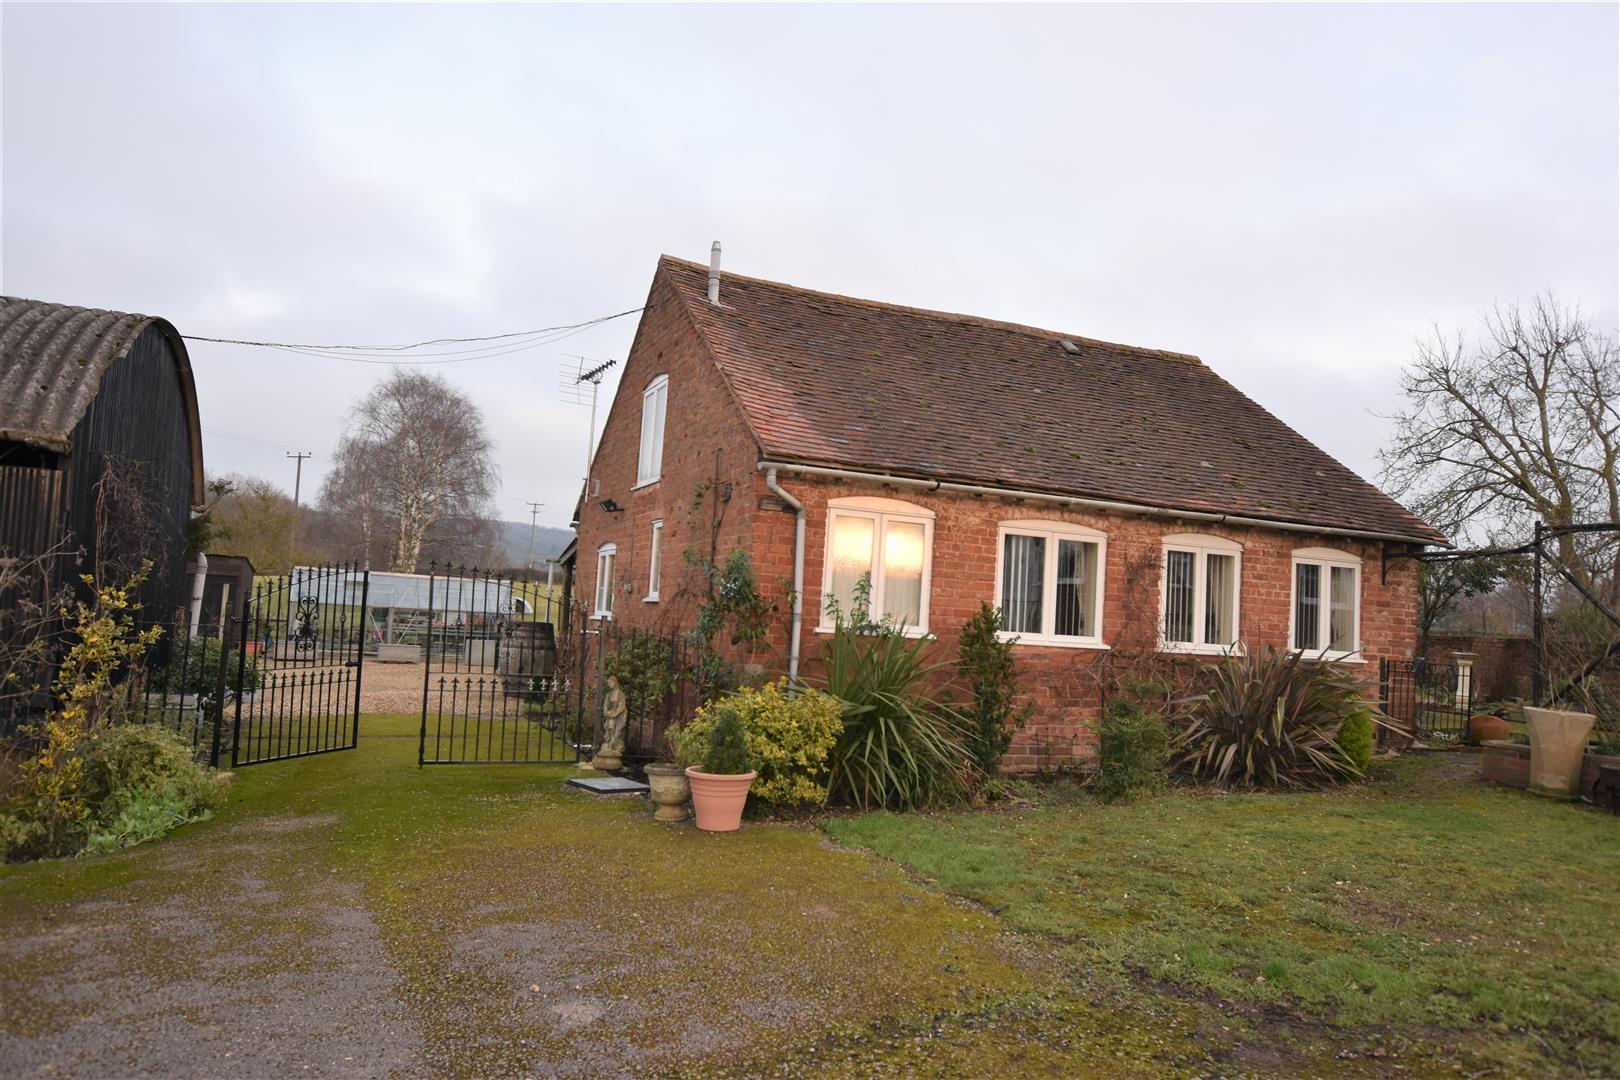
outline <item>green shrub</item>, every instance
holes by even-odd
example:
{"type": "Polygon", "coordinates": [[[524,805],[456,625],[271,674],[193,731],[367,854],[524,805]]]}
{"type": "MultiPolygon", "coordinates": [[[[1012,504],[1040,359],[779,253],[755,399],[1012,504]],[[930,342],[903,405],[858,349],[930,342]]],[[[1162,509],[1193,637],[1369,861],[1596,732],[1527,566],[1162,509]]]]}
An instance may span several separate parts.
{"type": "Polygon", "coordinates": [[[104,853],[157,838],[182,824],[212,817],[210,809],[189,807],[185,798],[142,791],[133,793],[123,800],[117,817],[108,823],[95,822],[89,829],[82,854],[104,853]]]}
{"type": "Polygon", "coordinates": [[[217,638],[207,637],[175,638],[169,645],[169,664],[152,671],[146,686],[147,692],[167,694],[171,696],[194,695],[210,702],[217,689],[222,657],[225,668],[225,683],[228,701],[237,684],[239,662],[242,670],[242,688],[246,691],[257,690],[261,684],[261,675],[253,656],[242,657],[239,650],[225,648],[217,638]]]}
{"type": "Polygon", "coordinates": [[[838,700],[808,687],[790,693],[785,678],[758,688],[745,688],[704,706],[677,732],[670,732],[681,765],[702,763],[717,723],[723,714],[735,715],[747,737],[749,759],[759,774],[751,793],[761,801],[781,805],[810,805],[824,803],[828,796],[829,760],[844,725],[838,700]]]}
{"type": "Polygon", "coordinates": [[[137,802],[172,804],[183,816],[215,806],[222,792],[221,782],[215,773],[195,761],[191,745],[175,732],[150,724],[111,725],[90,735],[85,746],[82,791],[91,809],[92,822],[109,827],[137,802]]]}
{"type": "Polygon", "coordinates": [[[1030,705],[1017,705],[1018,679],[1012,653],[1014,642],[1002,640],[999,635],[1003,627],[1000,611],[984,601],[966,623],[961,635],[957,665],[958,678],[973,698],[967,709],[965,743],[967,751],[977,769],[986,776],[995,776],[1016,730],[1021,729],[1030,712],[1030,705]]]}
{"type": "Polygon", "coordinates": [[[702,762],[702,771],[713,774],[726,775],[738,775],[748,773],[752,768],[747,738],[738,714],[732,709],[722,709],[711,731],[702,762]]]}
{"type": "Polygon", "coordinates": [[[973,766],[965,743],[964,720],[945,695],[948,665],[931,661],[926,654],[931,644],[927,638],[908,639],[898,627],[866,623],[859,629],[838,619],[824,647],[825,689],[842,703],[844,730],[833,755],[833,794],[863,808],[913,809],[962,797],[973,766]]]}
{"type": "Polygon", "coordinates": [[[1342,780],[1360,775],[1352,759],[1334,739],[1348,718],[1369,708],[1358,683],[1332,664],[1304,660],[1300,654],[1270,648],[1227,657],[1203,670],[1200,677],[1202,691],[1188,703],[1181,718],[1183,725],[1173,740],[1174,768],[1204,780],[1243,786],[1296,787],[1342,780]]]}
{"type": "Polygon", "coordinates": [[[1339,748],[1353,767],[1355,775],[1364,775],[1371,763],[1374,749],[1375,725],[1372,709],[1363,708],[1349,714],[1344,720],[1336,739],[1339,748]]]}
{"type": "Polygon", "coordinates": [[[1099,726],[1100,746],[1097,790],[1100,797],[1109,802],[1131,798],[1156,791],[1162,782],[1162,772],[1168,752],[1168,731],[1162,715],[1133,702],[1114,701],[1106,711],[1099,726]]]}
{"type": "Polygon", "coordinates": [[[664,639],[643,629],[635,629],[621,642],[616,650],[605,658],[604,665],[608,676],[616,677],[625,696],[628,720],[633,731],[664,699],[674,686],[670,646],[664,639]]]}

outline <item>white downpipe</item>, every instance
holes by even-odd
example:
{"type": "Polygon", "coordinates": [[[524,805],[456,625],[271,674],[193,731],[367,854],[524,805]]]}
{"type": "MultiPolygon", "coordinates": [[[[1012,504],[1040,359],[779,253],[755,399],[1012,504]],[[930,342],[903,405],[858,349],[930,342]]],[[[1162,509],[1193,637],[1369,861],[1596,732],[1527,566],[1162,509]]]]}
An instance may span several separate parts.
{"type": "Polygon", "coordinates": [[[196,558],[196,569],[193,580],[190,614],[190,634],[193,638],[199,633],[200,619],[206,584],[207,566],[207,558],[205,554],[199,553],[196,558]]]}
{"type": "Polygon", "coordinates": [[[1116,501],[898,476],[888,474],[763,460],[758,467],[773,475],[778,470],[793,474],[873,482],[920,489],[1046,502],[1091,509],[1246,527],[1266,528],[1320,535],[1329,535],[1447,547],[1452,545],[1412,536],[1256,518],[1227,514],[1182,510],[1116,501]]]}
{"type": "Polygon", "coordinates": [[[800,659],[802,624],[806,524],[806,513],[803,503],[779,485],[775,467],[766,470],[765,480],[767,488],[791,508],[795,515],[792,621],[790,631],[788,674],[790,683],[797,681],[800,659]]]}

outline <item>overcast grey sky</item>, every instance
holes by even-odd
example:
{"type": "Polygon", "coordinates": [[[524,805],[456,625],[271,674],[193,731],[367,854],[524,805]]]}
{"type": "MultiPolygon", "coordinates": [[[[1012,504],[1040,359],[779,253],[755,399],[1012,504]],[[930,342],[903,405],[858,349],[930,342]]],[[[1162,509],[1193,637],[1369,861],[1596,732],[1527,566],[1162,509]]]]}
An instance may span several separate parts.
{"type": "MultiPolygon", "coordinates": [[[[989,316],[1113,340],[1190,352],[1369,478],[1399,368],[1430,323],[1467,324],[1481,308],[1551,288],[1612,329],[1620,319],[1620,86],[1615,5],[1374,7],[448,7],[3,6],[2,287],[7,294],[165,315],[186,333],[273,340],[391,342],[566,324],[641,304],[660,251],[700,260],[719,237],[730,270],[861,296],[989,316]]],[[[318,481],[347,408],[386,368],[200,343],[193,347],[210,472],[255,471],[292,486],[284,449],[314,450],[305,490],[318,481]]],[[[570,352],[622,360],[635,326],[629,318],[540,350],[438,369],[482,405],[498,447],[502,516],[527,521],[524,499],[546,500],[545,524],[566,524],[582,468],[586,411],[561,401],[556,374],[570,352]]]]}

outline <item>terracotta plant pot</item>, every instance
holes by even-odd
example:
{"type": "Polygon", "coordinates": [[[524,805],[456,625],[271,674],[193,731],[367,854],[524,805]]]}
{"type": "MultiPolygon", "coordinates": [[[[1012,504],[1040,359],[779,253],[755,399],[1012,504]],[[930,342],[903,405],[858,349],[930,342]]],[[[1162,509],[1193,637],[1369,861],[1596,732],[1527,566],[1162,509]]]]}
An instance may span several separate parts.
{"type": "Polygon", "coordinates": [[[742,774],[714,774],[703,772],[694,766],[686,769],[685,774],[690,783],[696,825],[699,830],[720,832],[737,830],[740,826],[741,818],[751,783],[757,774],[753,771],[742,774]]]}
{"type": "Polygon", "coordinates": [[[1532,793],[1559,799],[1573,799],[1578,796],[1587,740],[1596,718],[1588,713],[1527,707],[1523,710],[1528,724],[1531,747],[1529,789],[1532,793]]]}
{"type": "Polygon", "coordinates": [[[1469,724],[1470,739],[1474,745],[1481,745],[1488,741],[1510,739],[1512,729],[1506,720],[1490,714],[1476,714],[1470,717],[1469,724]]]}
{"type": "Polygon", "coordinates": [[[688,813],[686,806],[690,792],[689,783],[685,772],[677,765],[665,763],[654,763],[646,766],[646,773],[649,789],[649,799],[657,806],[654,815],[655,820],[666,822],[680,822],[686,820],[688,813]]]}

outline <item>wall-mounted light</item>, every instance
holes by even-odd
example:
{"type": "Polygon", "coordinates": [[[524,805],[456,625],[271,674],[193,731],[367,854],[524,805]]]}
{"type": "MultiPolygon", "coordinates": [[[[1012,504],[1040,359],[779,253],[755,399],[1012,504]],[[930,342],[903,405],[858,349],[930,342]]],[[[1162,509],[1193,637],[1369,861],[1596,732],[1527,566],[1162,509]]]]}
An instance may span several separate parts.
{"type": "Polygon", "coordinates": [[[600,501],[599,505],[605,511],[611,513],[618,513],[623,512],[623,508],[616,503],[611,497],[600,501]]]}

